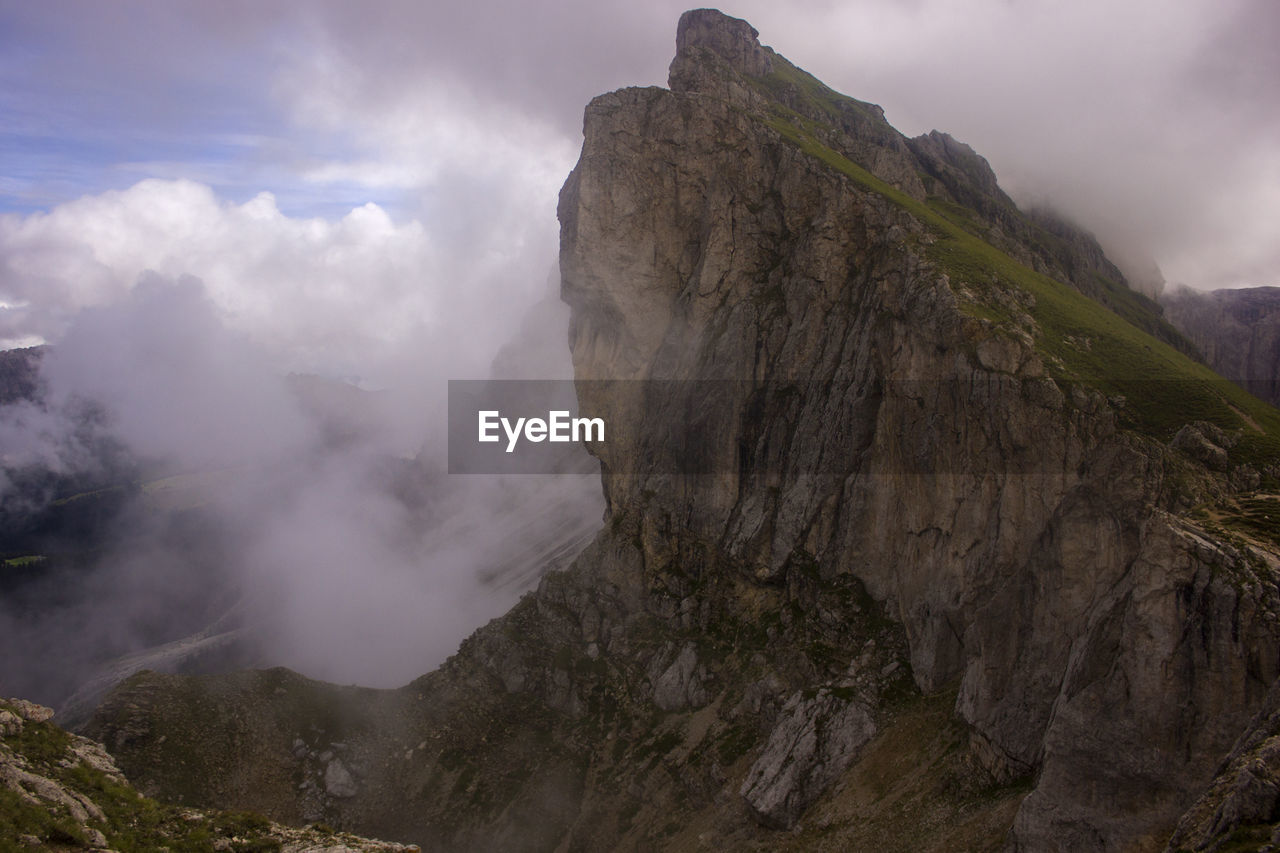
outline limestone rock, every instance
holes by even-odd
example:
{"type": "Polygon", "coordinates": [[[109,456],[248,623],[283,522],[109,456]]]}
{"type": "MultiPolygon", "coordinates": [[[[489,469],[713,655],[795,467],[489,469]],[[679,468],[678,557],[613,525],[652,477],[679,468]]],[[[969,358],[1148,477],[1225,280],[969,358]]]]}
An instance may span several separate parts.
{"type": "MultiPolygon", "coordinates": [[[[678,21],[676,40],[677,51],[676,62],[682,65],[695,65],[697,60],[691,55],[701,50],[710,51],[725,60],[736,73],[760,76],[767,74],[773,69],[769,53],[759,43],[757,30],[744,20],[729,17],[713,9],[698,9],[685,12],[678,21]]],[[[673,89],[682,88],[677,82],[673,89]]],[[[677,73],[673,78],[678,81],[680,77],[677,73]]]]}
{"type": "Polygon", "coordinates": [[[1201,422],[1194,424],[1188,424],[1181,428],[1172,441],[1171,446],[1214,470],[1225,471],[1229,468],[1228,451],[1223,445],[1228,442],[1222,432],[1211,424],[1201,422]]]}
{"type": "Polygon", "coordinates": [[[1274,831],[1280,828],[1280,685],[1274,685],[1267,702],[1224,762],[1217,775],[1195,803],[1181,818],[1166,849],[1171,853],[1181,850],[1196,851],[1216,850],[1239,831],[1249,831],[1253,840],[1271,840],[1274,831]]]}
{"type": "Polygon", "coordinates": [[[34,722],[45,722],[54,716],[53,709],[20,699],[11,699],[6,701],[10,710],[24,720],[34,722]]]}
{"type": "MultiPolygon", "coordinates": [[[[701,707],[708,701],[707,692],[702,683],[706,673],[698,664],[696,649],[692,643],[688,643],[655,680],[653,692],[655,704],[660,708],[667,711],[701,707]]],[[[658,658],[654,663],[660,663],[662,659],[658,658]]]]}
{"type": "Polygon", "coordinates": [[[807,807],[844,773],[857,756],[859,749],[876,734],[876,727],[869,713],[856,702],[840,699],[827,690],[820,690],[811,698],[797,692],[783,707],[780,719],[742,785],[741,793],[756,818],[767,825],[785,829],[792,827],[807,807]]]}
{"type": "MultiPolygon", "coordinates": [[[[1063,389],[1047,379],[1019,376],[1020,347],[1002,343],[974,344],[952,283],[903,244],[924,239],[922,224],[873,191],[806,155],[727,101],[650,89],[613,92],[588,106],[583,156],[561,195],[563,294],[573,310],[571,346],[578,377],[750,380],[754,391],[725,401],[733,428],[699,450],[716,477],[672,482],[634,469],[628,460],[645,459],[653,472],[676,470],[669,414],[636,395],[583,400],[621,427],[600,454],[611,516],[635,524],[648,563],[680,565],[710,542],[755,583],[781,583],[797,570],[794,554],[810,552],[824,575],[851,573],[896,610],[910,639],[911,672],[925,693],[960,680],[957,711],[977,731],[1008,776],[1039,774],[1012,830],[1015,843],[1031,850],[1067,837],[1082,850],[1103,849],[1167,830],[1247,721],[1277,670],[1278,635],[1265,615],[1277,599],[1276,585],[1266,582],[1239,595],[1214,566],[1239,561],[1226,550],[1209,549],[1160,508],[1164,449],[1119,431],[1115,401],[1072,387],[1072,417],[1062,418],[1063,389]],[[781,393],[797,374],[822,393],[781,393]],[[1189,700],[1201,725],[1187,725],[1175,711],[1189,700]]],[[[876,173],[876,151],[890,150],[873,131],[845,148],[838,132],[823,141],[876,173]]],[[[933,140],[955,164],[954,184],[980,193],[984,175],[957,146],[933,140]]],[[[669,410],[707,408],[706,394],[692,394],[669,410]]],[[[1103,262],[1084,253],[1075,261],[1077,274],[1103,262]]]]}
{"type": "Polygon", "coordinates": [[[324,786],[326,791],[330,796],[342,798],[354,797],[358,792],[358,788],[352,775],[340,759],[334,757],[329,760],[326,766],[324,774],[324,786]]]}
{"type": "Polygon", "coordinates": [[[6,710],[0,711],[0,735],[6,736],[15,734],[21,730],[23,723],[23,717],[6,710]]]}

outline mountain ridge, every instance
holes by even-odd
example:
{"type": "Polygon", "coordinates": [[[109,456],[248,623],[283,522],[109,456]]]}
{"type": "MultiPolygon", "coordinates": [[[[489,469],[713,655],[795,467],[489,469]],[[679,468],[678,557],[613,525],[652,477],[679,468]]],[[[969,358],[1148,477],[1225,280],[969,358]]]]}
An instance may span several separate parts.
{"type": "MultiPolygon", "coordinates": [[[[325,820],[434,849],[842,849],[872,826],[885,849],[1160,850],[1270,698],[1280,661],[1277,546],[1221,509],[1236,500],[1272,501],[1278,415],[1140,328],[1160,320],[1144,301],[1126,303],[1138,326],[1086,296],[1088,284],[1052,280],[1054,253],[1022,244],[1028,267],[987,241],[997,215],[928,195],[910,147],[871,104],[835,99],[758,40],[750,25],[707,9],[682,15],[669,89],[625,89],[595,98],[585,112],[583,154],[560,194],[562,296],[571,307],[570,346],[577,379],[733,379],[716,400],[680,384],[663,400],[642,382],[591,400],[606,385],[580,383],[582,401],[617,427],[609,446],[598,450],[607,504],[606,525],[567,571],[551,573],[509,613],[476,632],[444,666],[398,691],[341,690],[280,671],[188,679],[139,673],[108,697],[89,726],[144,788],[194,802],[255,803],[280,820],[325,820]],[[707,444],[712,476],[672,474],[670,439],[690,429],[679,412],[727,411],[731,432],[707,444]],[[340,758],[352,784],[328,785],[329,764],[340,758]],[[1180,448],[1211,446],[1216,468],[1180,448]]],[[[929,137],[941,184],[983,184],[980,164],[944,137],[929,137]]]]}

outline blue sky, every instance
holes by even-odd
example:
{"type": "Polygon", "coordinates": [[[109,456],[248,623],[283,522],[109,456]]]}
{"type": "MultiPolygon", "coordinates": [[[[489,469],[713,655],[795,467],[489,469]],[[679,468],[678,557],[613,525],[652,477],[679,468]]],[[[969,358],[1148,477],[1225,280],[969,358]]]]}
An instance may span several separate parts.
{"type": "Polygon", "coordinates": [[[341,135],[301,128],[289,118],[288,106],[272,93],[272,84],[286,41],[301,38],[268,19],[243,30],[208,32],[208,13],[176,14],[158,3],[4,4],[0,13],[0,151],[5,165],[0,180],[0,212],[32,213],[84,195],[128,187],[145,178],[186,178],[208,184],[228,199],[244,201],[266,188],[275,193],[283,209],[306,215],[338,215],[369,201],[395,202],[395,193],[379,194],[338,184],[317,192],[298,172],[311,159],[337,159],[350,154],[341,135]]]}

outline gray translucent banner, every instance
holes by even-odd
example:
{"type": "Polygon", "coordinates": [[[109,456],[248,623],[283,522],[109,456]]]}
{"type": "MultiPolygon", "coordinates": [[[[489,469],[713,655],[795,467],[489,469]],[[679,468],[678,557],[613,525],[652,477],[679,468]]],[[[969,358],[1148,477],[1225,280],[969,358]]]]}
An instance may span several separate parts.
{"type": "MultiPolygon", "coordinates": [[[[1228,423],[1234,418],[1225,396],[1207,381],[1182,390],[1172,382],[1112,381],[1109,398],[1092,391],[1063,389],[1051,380],[982,373],[965,380],[863,380],[850,376],[835,382],[703,380],[451,380],[448,384],[448,461],[450,474],[599,474],[602,465],[608,474],[726,475],[783,482],[802,477],[846,477],[854,473],[927,475],[990,471],[1037,473],[1063,449],[1054,447],[1066,411],[1111,406],[1122,427],[1128,421],[1150,433],[1151,425],[1142,423],[1141,401],[1179,399],[1222,400],[1212,411],[1187,412],[1186,420],[1207,419],[1228,423]]],[[[1175,416],[1158,431],[1175,430],[1183,422],[1175,416]]]]}

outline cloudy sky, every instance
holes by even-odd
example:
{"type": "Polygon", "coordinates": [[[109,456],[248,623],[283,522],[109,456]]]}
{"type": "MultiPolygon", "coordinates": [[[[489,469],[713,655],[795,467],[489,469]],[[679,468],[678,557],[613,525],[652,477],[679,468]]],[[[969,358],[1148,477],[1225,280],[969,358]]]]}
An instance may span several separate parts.
{"type": "MultiPolygon", "coordinates": [[[[266,619],[273,632],[270,661],[344,681],[396,684],[428,669],[508,602],[479,580],[526,550],[540,513],[600,523],[600,486],[591,477],[557,483],[555,493],[520,496],[501,484],[453,484],[479,493],[449,495],[452,516],[410,523],[374,477],[383,453],[410,454],[443,444],[432,438],[447,379],[487,377],[498,352],[529,376],[552,376],[568,368],[566,309],[556,303],[557,192],[579,151],[582,108],[596,94],[627,85],[664,85],[682,3],[552,0],[0,0],[0,348],[51,340],[59,345],[45,362],[53,405],[0,416],[0,458],[23,452],[57,468],[79,423],[64,417],[78,396],[101,396],[110,410],[114,432],[142,457],[167,459],[176,471],[294,459],[260,502],[229,499],[223,519],[238,557],[227,561],[258,600],[291,602],[266,619]],[[365,449],[312,458],[312,425],[278,383],[289,370],[358,380],[367,389],[388,389],[381,424],[386,438],[365,449]],[[492,535],[512,530],[510,548],[492,535]]],[[[724,10],[756,25],[763,41],[841,91],[884,106],[889,120],[908,135],[941,128],[973,146],[991,161],[1003,184],[1019,200],[1049,201],[1110,241],[1147,250],[1171,281],[1204,287],[1280,284],[1280,4],[1274,0],[747,0],[724,10]]],[[[51,632],[48,622],[7,622],[0,606],[0,637],[78,637],[100,657],[100,637],[126,636],[106,652],[132,650],[127,622],[165,606],[132,599],[158,576],[174,588],[206,581],[164,555],[107,564],[84,599],[57,617],[79,628],[51,632]],[[117,601],[92,589],[123,590],[117,601]]],[[[72,653],[14,645],[24,666],[47,671],[72,653]]]]}
{"type": "MultiPolygon", "coordinates": [[[[496,304],[523,305],[543,291],[555,250],[555,193],[577,154],[582,106],[595,94],[625,85],[664,84],[681,3],[442,1],[253,0],[0,1],[0,343],[56,338],[75,310],[120,299],[144,270],[199,277],[228,322],[272,344],[293,365],[349,375],[387,343],[434,332],[447,321],[475,322],[496,304]]],[[[724,11],[750,19],[767,43],[838,89],[884,106],[891,122],[908,134],[945,129],[986,155],[1015,198],[1051,201],[1106,237],[1146,247],[1171,281],[1206,287],[1280,283],[1280,5],[1270,0],[1081,0],[1069,4],[1042,0],[803,0],[786,4],[744,0],[724,11]]]]}

